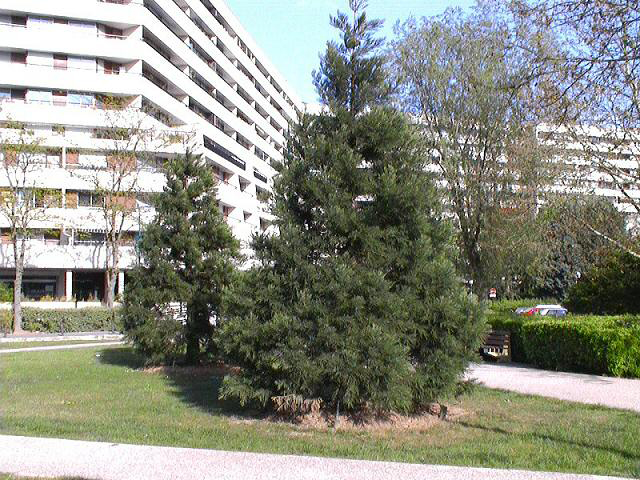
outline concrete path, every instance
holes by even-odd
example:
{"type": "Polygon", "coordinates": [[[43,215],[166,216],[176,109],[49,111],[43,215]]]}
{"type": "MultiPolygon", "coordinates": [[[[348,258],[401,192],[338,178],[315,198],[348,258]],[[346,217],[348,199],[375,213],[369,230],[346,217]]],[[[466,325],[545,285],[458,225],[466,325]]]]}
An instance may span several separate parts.
{"type": "Polygon", "coordinates": [[[610,478],[594,476],[520,471],[438,466],[292,456],[146,446],[7,436],[0,436],[0,472],[24,476],[47,477],[71,476],[89,479],[114,480],[205,480],[387,480],[392,479],[417,480],[591,480],[610,478]]]}
{"type": "Polygon", "coordinates": [[[104,332],[73,332],[62,334],[51,334],[41,333],[25,332],[24,334],[16,335],[9,335],[5,337],[0,337],[0,343],[39,342],[69,341],[84,340],[100,340],[109,341],[122,340],[124,336],[120,333],[104,332]]]}
{"type": "Polygon", "coordinates": [[[620,409],[627,409],[640,413],[640,380],[571,373],[558,372],[536,369],[514,364],[472,364],[467,372],[466,377],[476,379],[487,387],[584,403],[600,405],[620,409]]]}
{"type": "Polygon", "coordinates": [[[32,347],[8,349],[0,349],[0,355],[16,353],[33,352],[57,350],[83,349],[88,348],[107,346],[123,345],[124,341],[114,341],[112,342],[101,342],[81,344],[58,345],[54,346],[32,347]]]}

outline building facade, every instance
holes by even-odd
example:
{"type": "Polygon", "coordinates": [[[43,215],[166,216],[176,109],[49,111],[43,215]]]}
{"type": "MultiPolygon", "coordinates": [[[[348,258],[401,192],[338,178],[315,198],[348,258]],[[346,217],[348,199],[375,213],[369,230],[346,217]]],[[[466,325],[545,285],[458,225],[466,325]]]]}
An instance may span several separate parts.
{"type": "Polygon", "coordinates": [[[571,129],[547,125],[539,125],[536,130],[539,143],[550,150],[554,162],[561,167],[552,187],[553,191],[563,194],[577,193],[607,198],[626,218],[630,228],[637,228],[640,210],[640,132],[630,131],[619,131],[594,127],[578,127],[571,129]]]}
{"type": "MultiPolygon", "coordinates": [[[[222,214],[246,249],[252,233],[268,228],[270,220],[265,201],[275,172],[271,164],[284,154],[286,131],[299,114],[301,103],[222,0],[0,0],[0,133],[4,146],[20,142],[19,124],[41,148],[35,157],[29,190],[40,189],[53,199],[30,225],[24,284],[26,298],[103,299],[107,251],[105,241],[109,226],[104,217],[105,195],[100,193],[108,182],[115,151],[126,151],[136,164],[124,200],[129,210],[122,227],[124,243],[118,265],[123,269],[116,291],[124,291],[126,270],[136,261],[135,241],[139,232],[154,214],[149,194],[163,190],[163,161],[189,147],[202,154],[219,180],[218,193],[222,214]]],[[[0,218],[0,282],[11,282],[15,274],[8,218],[0,218]]],[[[6,150],[1,159],[6,168],[0,169],[0,190],[12,185],[6,164],[13,161],[6,150]]]]}

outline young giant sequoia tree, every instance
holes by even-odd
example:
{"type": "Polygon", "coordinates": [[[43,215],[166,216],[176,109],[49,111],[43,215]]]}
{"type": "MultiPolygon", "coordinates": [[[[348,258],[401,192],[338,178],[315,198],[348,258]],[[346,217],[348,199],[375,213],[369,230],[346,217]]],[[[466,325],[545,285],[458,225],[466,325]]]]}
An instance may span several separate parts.
{"type": "Polygon", "coordinates": [[[341,42],[329,42],[319,70],[314,74],[316,87],[328,112],[315,116],[305,116],[297,126],[275,183],[272,208],[277,234],[258,236],[254,242],[258,263],[234,290],[219,338],[227,361],[241,367],[241,374],[225,378],[220,396],[258,404],[293,405],[304,411],[306,405],[322,403],[331,408],[352,410],[363,408],[408,411],[432,401],[453,388],[475,350],[484,327],[479,305],[465,292],[450,259],[453,254],[451,234],[440,213],[441,202],[432,177],[425,172],[425,156],[419,139],[402,114],[382,106],[388,97],[380,49],[382,42],[374,36],[382,22],[367,20],[364,1],[351,0],[352,19],[340,12],[331,22],[341,33],[341,42]]]}
{"type": "Polygon", "coordinates": [[[239,244],[224,221],[218,205],[215,183],[209,166],[199,157],[188,152],[167,162],[167,184],[163,192],[155,197],[156,218],[145,230],[140,245],[143,261],[132,273],[124,304],[124,320],[127,334],[137,348],[152,363],[183,360],[190,364],[198,363],[203,353],[211,353],[213,348],[212,338],[214,327],[212,320],[218,321],[222,292],[231,281],[235,270],[235,261],[239,254],[239,244]],[[183,324],[177,317],[186,308],[186,318],[183,324]],[[180,303],[180,309],[171,308],[180,303]]]}

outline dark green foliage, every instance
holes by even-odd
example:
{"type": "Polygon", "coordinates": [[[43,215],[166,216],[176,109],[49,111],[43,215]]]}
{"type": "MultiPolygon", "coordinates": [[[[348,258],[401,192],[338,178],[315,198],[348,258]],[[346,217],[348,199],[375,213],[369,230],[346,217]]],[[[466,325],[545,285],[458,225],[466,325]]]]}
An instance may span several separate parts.
{"type": "MultiPolygon", "coordinates": [[[[324,405],[344,410],[371,409],[407,411],[421,406],[453,390],[461,373],[473,356],[485,327],[480,306],[466,293],[450,259],[455,249],[449,229],[441,214],[442,199],[436,191],[434,179],[424,171],[425,158],[420,139],[401,113],[375,106],[376,98],[365,96],[355,105],[350,96],[326,99],[332,113],[304,118],[296,129],[274,187],[273,209],[278,235],[257,237],[254,244],[259,264],[246,274],[231,296],[219,339],[228,361],[243,368],[239,376],[225,378],[221,395],[266,406],[274,396],[294,396],[306,399],[321,399],[324,405]]],[[[353,46],[340,54],[348,71],[355,65],[375,65],[360,57],[364,53],[353,46]]],[[[325,85],[342,82],[341,74],[325,70],[325,85]]],[[[373,74],[356,75],[356,82],[372,82],[373,74]]],[[[356,86],[356,92],[371,91],[373,85],[356,86]]],[[[366,44],[366,30],[356,36],[366,44]]],[[[330,45],[325,62],[332,54],[330,45]]]]}
{"type": "Polygon", "coordinates": [[[133,270],[124,301],[124,324],[127,335],[151,363],[181,360],[196,364],[203,353],[213,353],[213,325],[211,321],[219,319],[219,310],[224,289],[231,282],[235,271],[234,262],[238,255],[239,245],[224,221],[219,209],[214,180],[211,172],[202,159],[188,152],[169,161],[167,165],[167,186],[155,199],[156,217],[146,229],[139,246],[144,264],[133,270]],[[169,309],[170,304],[186,306],[186,319],[183,326],[169,309]]]}
{"type": "Polygon", "coordinates": [[[566,304],[573,311],[580,313],[605,314],[624,314],[629,313],[636,314],[640,313],[640,259],[628,253],[615,253],[608,256],[606,262],[591,269],[570,289],[566,304]]]}
{"type": "Polygon", "coordinates": [[[541,320],[523,323],[521,333],[527,361],[543,368],[612,375],[622,377],[640,377],[640,323],[624,324],[617,320],[608,320],[587,318],[577,321],[569,320],[541,320]]]}
{"type": "Polygon", "coordinates": [[[12,302],[13,300],[13,289],[12,285],[10,285],[4,282],[0,282],[0,302],[4,303],[5,302],[12,302]]]}
{"type": "Polygon", "coordinates": [[[50,333],[73,332],[112,331],[122,331],[122,319],[119,309],[113,309],[98,307],[95,308],[67,309],[48,310],[35,308],[23,308],[23,327],[25,331],[37,332],[35,331],[50,333]]]}
{"type": "Polygon", "coordinates": [[[564,319],[546,319],[542,317],[520,317],[507,313],[489,314],[489,322],[494,330],[506,330],[511,333],[512,357],[514,361],[525,363],[548,369],[640,378],[640,318],[631,316],[607,317],[570,315],[564,319]]]}
{"type": "Polygon", "coordinates": [[[592,268],[600,259],[605,257],[613,245],[601,235],[595,233],[593,229],[611,238],[620,238],[626,235],[624,216],[605,198],[578,196],[553,199],[541,214],[541,221],[544,226],[544,239],[547,250],[546,266],[538,277],[532,281],[535,295],[565,299],[571,287],[575,285],[579,276],[592,268]]]}
{"type": "Polygon", "coordinates": [[[350,0],[350,6],[353,13],[352,23],[346,14],[339,11],[336,17],[331,17],[331,25],[340,31],[341,42],[329,41],[326,52],[321,59],[320,71],[313,71],[314,84],[323,103],[334,111],[339,108],[346,108],[353,116],[368,107],[382,104],[390,92],[384,69],[385,57],[376,53],[385,41],[374,34],[384,25],[381,20],[368,20],[365,10],[366,0],[350,0]]]}

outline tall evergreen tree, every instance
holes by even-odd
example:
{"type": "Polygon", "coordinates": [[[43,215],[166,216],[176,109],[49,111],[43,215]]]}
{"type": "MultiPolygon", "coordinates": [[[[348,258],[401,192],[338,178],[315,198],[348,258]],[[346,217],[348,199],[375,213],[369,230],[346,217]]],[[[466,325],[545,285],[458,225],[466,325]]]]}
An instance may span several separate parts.
{"type": "Polygon", "coordinates": [[[224,221],[218,205],[215,183],[210,169],[200,157],[188,152],[169,161],[167,165],[167,183],[164,191],[156,196],[155,203],[157,215],[144,232],[139,246],[143,263],[133,271],[124,302],[125,330],[137,348],[153,362],[184,359],[189,364],[198,363],[202,354],[212,351],[213,324],[219,317],[223,291],[232,280],[235,270],[235,261],[239,255],[239,244],[224,221]],[[183,323],[176,321],[176,310],[169,305],[179,303],[187,315],[183,323]]]}
{"type": "Polygon", "coordinates": [[[378,106],[384,102],[387,89],[382,71],[381,42],[373,37],[382,23],[367,20],[362,0],[350,2],[355,21],[351,24],[343,13],[331,20],[342,34],[342,44],[329,43],[314,81],[329,113],[304,117],[289,143],[289,152],[280,168],[274,187],[273,209],[277,234],[257,236],[254,243],[258,262],[232,294],[219,339],[228,361],[241,367],[241,375],[226,377],[220,395],[267,406],[271,399],[294,398],[293,405],[305,405],[304,400],[320,399],[327,406],[346,409],[366,408],[407,411],[433,400],[455,385],[478,343],[484,325],[478,304],[466,294],[450,260],[454,250],[449,229],[441,215],[441,202],[432,177],[425,172],[425,157],[419,138],[400,112],[378,106]]]}

